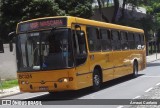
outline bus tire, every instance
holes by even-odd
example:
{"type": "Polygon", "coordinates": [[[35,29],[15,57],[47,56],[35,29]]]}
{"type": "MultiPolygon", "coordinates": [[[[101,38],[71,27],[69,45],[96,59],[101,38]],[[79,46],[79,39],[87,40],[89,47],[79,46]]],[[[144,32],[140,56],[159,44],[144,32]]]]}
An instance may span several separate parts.
{"type": "Polygon", "coordinates": [[[94,69],[93,76],[93,86],[92,87],[93,91],[98,91],[100,88],[102,83],[101,80],[100,71],[98,69],[94,69]]]}
{"type": "Polygon", "coordinates": [[[133,67],[133,77],[137,77],[138,75],[138,62],[135,61],[133,67]]]}

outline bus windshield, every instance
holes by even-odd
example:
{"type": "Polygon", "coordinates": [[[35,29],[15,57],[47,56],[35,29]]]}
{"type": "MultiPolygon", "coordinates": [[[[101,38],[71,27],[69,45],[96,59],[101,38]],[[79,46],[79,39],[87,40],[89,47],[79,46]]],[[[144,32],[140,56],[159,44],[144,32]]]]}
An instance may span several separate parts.
{"type": "Polygon", "coordinates": [[[71,31],[70,29],[66,29],[62,28],[60,29],[55,29],[46,31],[42,31],[29,33],[20,34],[18,35],[17,44],[17,53],[18,67],[18,71],[26,71],[43,70],[60,69],[65,68],[69,68],[73,66],[73,57],[71,41],[70,37],[71,31]]]}

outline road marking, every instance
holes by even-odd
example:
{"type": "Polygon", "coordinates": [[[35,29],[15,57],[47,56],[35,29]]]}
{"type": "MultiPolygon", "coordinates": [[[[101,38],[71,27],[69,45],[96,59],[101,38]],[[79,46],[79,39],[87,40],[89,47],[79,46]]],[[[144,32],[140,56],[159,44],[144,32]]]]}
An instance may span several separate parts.
{"type": "Polygon", "coordinates": [[[137,96],[134,98],[132,99],[137,99],[141,97],[142,96],[137,96]]]}
{"type": "Polygon", "coordinates": [[[146,92],[148,92],[154,88],[150,88],[145,91],[146,92]]]}
{"type": "Polygon", "coordinates": [[[160,78],[160,76],[140,76],[143,77],[147,77],[145,78],[151,77],[149,78],[155,77],[156,79],[156,77],[159,78],[160,78]]]}
{"type": "Polygon", "coordinates": [[[116,108],[123,108],[125,106],[119,106],[116,108]]]}
{"type": "Polygon", "coordinates": [[[160,86],[160,83],[155,84],[158,86],[159,84],[160,86]]]}

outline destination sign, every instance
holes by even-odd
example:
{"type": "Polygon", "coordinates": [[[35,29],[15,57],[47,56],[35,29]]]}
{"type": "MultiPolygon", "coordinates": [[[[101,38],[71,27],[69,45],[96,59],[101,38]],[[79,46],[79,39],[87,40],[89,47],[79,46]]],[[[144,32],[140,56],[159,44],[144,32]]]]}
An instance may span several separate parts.
{"type": "Polygon", "coordinates": [[[28,22],[22,23],[18,25],[18,32],[23,32],[36,30],[41,29],[43,29],[55,27],[63,27],[67,26],[67,19],[65,18],[53,18],[51,19],[47,19],[39,20],[28,22]]]}

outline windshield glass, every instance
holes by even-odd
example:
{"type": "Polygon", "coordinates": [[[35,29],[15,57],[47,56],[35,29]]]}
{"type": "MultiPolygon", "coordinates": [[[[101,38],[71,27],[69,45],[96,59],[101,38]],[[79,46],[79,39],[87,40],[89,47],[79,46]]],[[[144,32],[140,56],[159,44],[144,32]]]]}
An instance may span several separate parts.
{"type": "Polygon", "coordinates": [[[18,71],[25,71],[42,70],[46,70],[57,69],[68,68],[73,66],[73,61],[71,40],[69,36],[70,36],[70,30],[68,29],[56,29],[52,30],[46,31],[27,33],[28,34],[20,34],[18,35],[17,48],[17,53],[18,67],[18,71]]]}

